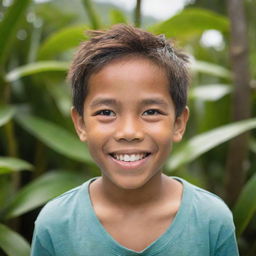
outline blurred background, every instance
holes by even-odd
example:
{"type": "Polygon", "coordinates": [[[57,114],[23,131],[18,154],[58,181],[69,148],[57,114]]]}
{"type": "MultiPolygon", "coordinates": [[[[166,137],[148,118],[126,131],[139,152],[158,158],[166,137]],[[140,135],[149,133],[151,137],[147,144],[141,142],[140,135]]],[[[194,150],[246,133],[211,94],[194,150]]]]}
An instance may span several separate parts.
{"type": "Polygon", "coordinates": [[[228,204],[234,215],[240,252],[242,256],[256,256],[256,250],[256,98],[256,29],[255,0],[190,0],[176,1],[162,0],[139,0],[135,1],[115,0],[48,0],[1,0],[0,5],[0,249],[0,255],[21,256],[28,256],[35,219],[41,208],[47,201],[95,176],[100,176],[100,171],[91,160],[85,145],[78,140],[70,118],[71,96],[70,86],[66,80],[67,71],[76,47],[82,41],[87,39],[85,31],[89,29],[108,29],[112,24],[123,23],[131,24],[156,34],[165,34],[167,38],[172,38],[177,46],[184,49],[190,56],[191,62],[192,83],[189,94],[189,104],[191,115],[184,141],[175,147],[164,169],[166,174],[181,177],[218,195],[228,204]]]}

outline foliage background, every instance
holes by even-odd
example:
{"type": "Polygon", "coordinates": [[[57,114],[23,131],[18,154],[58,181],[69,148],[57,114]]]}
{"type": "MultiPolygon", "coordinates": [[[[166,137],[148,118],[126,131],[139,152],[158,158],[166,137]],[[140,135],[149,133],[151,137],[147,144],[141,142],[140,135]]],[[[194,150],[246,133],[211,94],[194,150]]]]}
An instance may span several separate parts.
{"type": "MultiPolygon", "coordinates": [[[[157,34],[164,33],[168,37],[174,38],[177,44],[193,56],[191,67],[193,75],[192,84],[189,96],[191,116],[183,143],[176,146],[164,169],[167,174],[180,176],[195,184],[214,192],[223,198],[233,211],[240,251],[241,255],[256,255],[256,138],[255,128],[256,96],[255,84],[256,70],[248,68],[250,75],[250,100],[239,99],[238,103],[234,101],[236,86],[232,68],[230,30],[230,22],[227,12],[228,1],[213,1],[199,0],[187,3],[185,9],[176,15],[162,22],[141,15],[140,8],[143,2],[138,0],[133,12],[128,13],[110,4],[97,3],[87,0],[55,0],[44,3],[36,3],[31,0],[0,1],[0,159],[0,255],[22,256],[29,255],[34,221],[42,205],[52,198],[96,175],[100,175],[99,170],[92,161],[85,146],[76,137],[69,115],[71,103],[70,89],[65,79],[67,70],[75,48],[82,40],[86,40],[85,29],[107,28],[113,24],[120,23],[135,24],[157,34]],[[236,157],[242,154],[239,178],[228,171],[228,162],[237,160],[230,153],[230,140],[247,131],[246,137],[241,137],[245,144],[245,152],[241,147],[235,148],[236,157]],[[202,43],[202,35],[209,30],[218,30],[224,38],[221,47],[205,47],[202,43]],[[232,114],[236,105],[250,105],[250,117],[234,121],[232,114]],[[237,179],[242,181],[237,186],[237,179]]],[[[247,42],[250,46],[249,55],[249,63],[252,68],[256,65],[255,0],[242,1],[245,8],[247,27],[247,42]]]]}

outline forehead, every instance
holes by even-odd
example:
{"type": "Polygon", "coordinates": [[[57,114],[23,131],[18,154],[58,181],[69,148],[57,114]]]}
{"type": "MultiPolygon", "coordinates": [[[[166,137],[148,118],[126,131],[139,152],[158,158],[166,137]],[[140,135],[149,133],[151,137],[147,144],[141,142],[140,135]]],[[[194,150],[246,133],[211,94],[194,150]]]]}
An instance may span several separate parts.
{"type": "Polygon", "coordinates": [[[104,65],[101,69],[91,75],[88,81],[87,90],[88,88],[88,94],[98,91],[100,93],[106,92],[123,91],[127,91],[127,89],[136,89],[136,91],[129,91],[133,93],[140,91],[146,93],[150,91],[160,92],[162,90],[169,91],[169,84],[167,76],[165,69],[152,60],[145,57],[139,56],[126,56],[121,58],[113,60],[109,63],[104,65]]]}
{"type": "Polygon", "coordinates": [[[144,58],[125,58],[123,59],[114,61],[105,66],[99,71],[91,76],[88,82],[88,88],[87,95],[84,102],[84,109],[87,110],[98,108],[105,106],[129,110],[136,109],[146,106],[155,105],[165,109],[173,109],[174,105],[170,94],[169,83],[167,76],[163,68],[160,67],[151,60],[144,58]]]}

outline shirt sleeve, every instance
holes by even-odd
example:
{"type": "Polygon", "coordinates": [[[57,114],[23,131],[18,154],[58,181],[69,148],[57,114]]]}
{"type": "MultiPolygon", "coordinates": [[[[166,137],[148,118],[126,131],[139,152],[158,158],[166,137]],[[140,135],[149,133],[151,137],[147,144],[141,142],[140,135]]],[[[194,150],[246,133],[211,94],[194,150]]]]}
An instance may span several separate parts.
{"type": "MultiPolygon", "coordinates": [[[[47,238],[45,238],[43,239],[44,243],[44,246],[42,243],[40,237],[40,232],[35,228],[33,236],[32,244],[31,248],[31,252],[30,256],[53,256],[55,255],[52,251],[50,247],[49,245],[47,249],[47,244],[51,245],[50,244],[47,238]]],[[[43,236],[45,237],[45,233],[43,236]]]]}
{"type": "Polygon", "coordinates": [[[225,239],[220,239],[218,247],[216,248],[214,256],[239,256],[239,253],[237,244],[236,239],[234,231],[232,234],[225,239]]]}

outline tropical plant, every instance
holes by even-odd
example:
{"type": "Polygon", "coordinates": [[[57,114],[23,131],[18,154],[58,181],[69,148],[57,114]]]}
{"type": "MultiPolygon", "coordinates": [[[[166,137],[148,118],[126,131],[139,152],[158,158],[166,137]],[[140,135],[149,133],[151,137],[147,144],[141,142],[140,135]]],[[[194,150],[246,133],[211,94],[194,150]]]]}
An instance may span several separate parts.
{"type": "MultiPolygon", "coordinates": [[[[70,91],[65,79],[72,55],[79,42],[87,39],[84,31],[88,29],[106,28],[117,23],[131,23],[131,16],[115,7],[101,15],[97,12],[94,3],[88,0],[67,1],[57,0],[45,3],[35,3],[29,0],[15,0],[9,7],[7,1],[1,3],[0,15],[1,19],[0,28],[0,139],[0,247],[5,255],[18,256],[29,255],[30,245],[34,221],[42,205],[52,198],[96,175],[100,175],[99,170],[92,161],[85,145],[79,141],[75,134],[69,115],[71,103],[70,91]],[[109,12],[109,17],[104,16],[109,12]]],[[[227,152],[227,141],[247,131],[252,131],[249,140],[250,150],[247,162],[246,181],[241,193],[232,208],[237,229],[240,249],[243,255],[254,255],[256,251],[255,231],[256,191],[256,145],[255,135],[256,117],[231,123],[230,108],[234,89],[231,70],[227,54],[229,42],[229,19],[224,15],[206,9],[189,7],[167,20],[149,26],[143,25],[147,30],[157,34],[165,33],[168,38],[173,38],[196,58],[190,61],[193,75],[192,86],[189,96],[190,102],[191,116],[184,142],[176,146],[165,167],[165,173],[172,175],[179,175],[194,183],[213,191],[221,196],[225,196],[225,164],[227,152]],[[204,48],[201,43],[201,35],[208,30],[217,30],[223,35],[224,49],[204,48]]],[[[141,25],[143,18],[139,13],[141,1],[137,1],[135,23],[141,25]]],[[[251,111],[255,113],[256,99],[254,91],[251,111]]]]}

